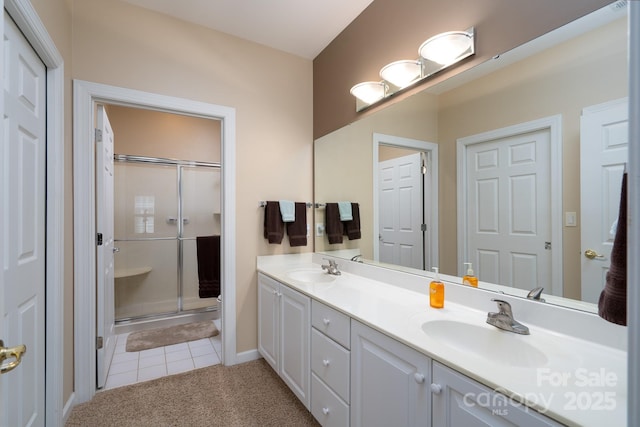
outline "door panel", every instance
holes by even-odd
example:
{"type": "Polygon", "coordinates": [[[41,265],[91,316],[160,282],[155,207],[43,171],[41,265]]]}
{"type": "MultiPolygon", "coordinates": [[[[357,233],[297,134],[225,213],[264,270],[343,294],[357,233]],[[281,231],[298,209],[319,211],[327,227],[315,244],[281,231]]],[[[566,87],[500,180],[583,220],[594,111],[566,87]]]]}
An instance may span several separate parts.
{"type": "Polygon", "coordinates": [[[411,155],[379,162],[379,227],[379,247],[380,261],[420,269],[424,269],[424,240],[421,225],[423,221],[423,197],[421,165],[421,156],[419,152],[411,155]]]}
{"type": "Polygon", "coordinates": [[[27,349],[20,365],[0,377],[0,426],[44,425],[45,355],[45,221],[46,121],[46,68],[10,18],[4,13],[5,69],[4,101],[5,107],[1,167],[2,183],[0,197],[2,201],[0,256],[3,267],[0,284],[0,337],[7,348],[25,344],[27,349]]]}
{"type": "Polygon", "coordinates": [[[476,270],[480,280],[526,289],[533,289],[540,283],[551,283],[551,253],[546,242],[551,242],[550,161],[550,140],[548,128],[543,130],[508,136],[468,146],[466,152],[468,169],[466,182],[468,230],[468,260],[477,266],[476,270]]]}
{"type": "Polygon", "coordinates": [[[597,303],[606,281],[606,276],[610,263],[610,255],[614,238],[613,225],[617,220],[620,203],[620,194],[622,177],[628,157],[628,103],[626,99],[586,108],[581,117],[580,155],[581,203],[581,255],[582,265],[581,280],[582,292],[581,299],[588,302],[597,303]],[[592,259],[585,256],[585,251],[589,249],[594,251],[599,255],[592,259]]]}
{"type": "Polygon", "coordinates": [[[102,344],[97,350],[97,388],[104,387],[110,364],[115,348],[115,323],[114,312],[115,302],[114,279],[114,159],[114,135],[103,105],[98,105],[97,120],[97,128],[99,132],[96,147],[96,231],[102,235],[102,244],[97,246],[96,258],[97,262],[97,337],[102,337],[102,344]]]}

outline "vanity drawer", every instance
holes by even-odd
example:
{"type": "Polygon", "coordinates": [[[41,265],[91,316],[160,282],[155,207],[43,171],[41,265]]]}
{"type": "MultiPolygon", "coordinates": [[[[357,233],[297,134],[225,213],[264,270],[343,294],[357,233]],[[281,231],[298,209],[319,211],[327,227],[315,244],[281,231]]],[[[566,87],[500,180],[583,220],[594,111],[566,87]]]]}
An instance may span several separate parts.
{"type": "Polygon", "coordinates": [[[348,405],[344,402],[328,387],[313,373],[311,375],[311,413],[323,427],[348,427],[350,420],[350,410],[348,405]]]}
{"type": "Polygon", "coordinates": [[[348,349],[350,348],[350,317],[314,300],[312,302],[312,326],[336,341],[344,347],[348,349]]]}
{"type": "Polygon", "coordinates": [[[349,397],[350,389],[349,385],[350,377],[350,352],[312,327],[311,338],[311,370],[330,387],[344,400],[349,403],[349,397]]]}

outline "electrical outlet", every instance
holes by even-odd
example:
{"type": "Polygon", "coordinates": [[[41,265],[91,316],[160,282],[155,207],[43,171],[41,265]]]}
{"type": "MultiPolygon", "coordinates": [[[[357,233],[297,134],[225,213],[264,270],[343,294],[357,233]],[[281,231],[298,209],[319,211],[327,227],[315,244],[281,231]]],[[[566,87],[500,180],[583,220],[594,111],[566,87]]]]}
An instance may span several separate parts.
{"type": "Polygon", "coordinates": [[[321,237],[324,236],[325,229],[325,225],[322,223],[316,223],[316,235],[317,237],[321,237]]]}

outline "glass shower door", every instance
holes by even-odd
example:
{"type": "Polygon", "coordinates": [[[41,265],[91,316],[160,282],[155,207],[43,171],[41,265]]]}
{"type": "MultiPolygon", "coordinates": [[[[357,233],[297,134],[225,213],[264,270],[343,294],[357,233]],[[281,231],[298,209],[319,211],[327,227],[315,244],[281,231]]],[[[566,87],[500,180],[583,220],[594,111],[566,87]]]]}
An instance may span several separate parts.
{"type": "Polygon", "coordinates": [[[120,250],[115,254],[115,321],[175,313],[179,310],[178,277],[178,183],[176,167],[149,163],[115,162],[115,181],[114,220],[116,247],[120,250]]]}
{"type": "MultiPolygon", "coordinates": [[[[198,258],[196,240],[197,236],[221,236],[221,189],[220,168],[181,166],[181,208],[184,221],[182,232],[182,305],[184,310],[198,309],[218,306],[216,297],[203,298],[199,297],[198,258]]],[[[201,257],[200,261],[205,269],[213,262],[219,261],[201,257]]]]}

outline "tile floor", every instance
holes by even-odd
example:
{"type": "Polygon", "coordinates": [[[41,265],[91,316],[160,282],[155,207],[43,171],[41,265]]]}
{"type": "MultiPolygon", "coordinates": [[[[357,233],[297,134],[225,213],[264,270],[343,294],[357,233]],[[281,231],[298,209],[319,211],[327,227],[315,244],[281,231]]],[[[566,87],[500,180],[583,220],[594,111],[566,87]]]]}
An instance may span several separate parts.
{"type": "Polygon", "coordinates": [[[125,347],[128,334],[122,334],[117,336],[116,346],[104,389],[110,389],[184,372],[198,368],[215,365],[221,363],[221,335],[209,338],[136,352],[126,352],[125,347]]]}

